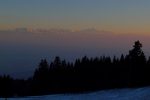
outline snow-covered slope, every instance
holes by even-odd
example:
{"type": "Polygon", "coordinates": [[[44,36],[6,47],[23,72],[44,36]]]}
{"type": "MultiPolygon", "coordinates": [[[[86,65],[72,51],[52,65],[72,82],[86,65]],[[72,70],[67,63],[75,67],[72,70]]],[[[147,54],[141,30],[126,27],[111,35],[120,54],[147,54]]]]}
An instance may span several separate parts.
{"type": "MultiPolygon", "coordinates": [[[[129,89],[118,89],[103,91],[96,92],[84,94],[77,94],[73,95],[69,94],[55,95],[38,96],[33,97],[21,98],[11,98],[7,100],[150,100],[150,87],[143,87],[145,88],[129,89]]],[[[0,100],[4,100],[2,97],[0,100]]]]}

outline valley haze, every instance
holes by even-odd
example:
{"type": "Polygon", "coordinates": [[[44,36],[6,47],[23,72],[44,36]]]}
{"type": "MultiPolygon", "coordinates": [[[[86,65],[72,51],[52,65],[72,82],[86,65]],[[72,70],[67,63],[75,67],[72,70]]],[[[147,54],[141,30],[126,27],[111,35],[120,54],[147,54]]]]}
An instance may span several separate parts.
{"type": "Polygon", "coordinates": [[[3,74],[8,74],[14,77],[19,78],[26,78],[32,75],[33,72],[38,65],[38,62],[42,59],[48,59],[49,62],[53,60],[54,60],[55,56],[59,56],[63,59],[66,59],[67,61],[71,61],[73,62],[76,58],[80,58],[84,56],[92,57],[101,56],[112,56],[110,57],[116,56],[120,57],[122,53],[126,55],[131,48],[132,48],[132,44],[135,40],[139,40],[142,42],[144,51],[148,56],[150,55],[150,51],[149,42],[150,35],[145,34],[129,34],[121,33],[123,34],[118,34],[108,31],[103,31],[105,30],[100,31],[93,28],[86,29],[82,30],[74,31],[62,29],[38,29],[30,30],[26,28],[18,28],[15,30],[1,30],[0,33],[0,64],[1,62],[0,73],[3,74]]]}

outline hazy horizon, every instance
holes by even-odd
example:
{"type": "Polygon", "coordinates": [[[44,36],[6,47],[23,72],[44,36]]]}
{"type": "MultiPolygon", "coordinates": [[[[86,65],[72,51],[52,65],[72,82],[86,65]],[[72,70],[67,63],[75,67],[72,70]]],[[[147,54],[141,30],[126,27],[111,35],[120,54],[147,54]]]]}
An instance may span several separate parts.
{"type": "Polygon", "coordinates": [[[55,56],[59,56],[63,59],[65,59],[68,61],[73,61],[77,58],[80,58],[84,56],[92,57],[107,56],[118,56],[118,57],[123,53],[124,55],[128,54],[128,51],[132,49],[132,44],[133,46],[134,41],[139,40],[141,41],[143,45],[143,49],[146,55],[148,56],[150,55],[150,51],[149,42],[150,35],[146,35],[122,34],[115,34],[111,32],[105,31],[100,31],[92,29],[88,29],[84,30],[76,31],[73,32],[68,30],[52,30],[50,31],[38,30],[30,32],[30,31],[19,30],[19,32],[17,28],[17,30],[9,31],[0,31],[0,46],[1,50],[0,55],[0,61],[1,65],[0,69],[0,73],[5,74],[3,73],[9,74],[15,77],[26,77],[31,76],[33,72],[37,67],[40,60],[46,58],[49,62],[53,60],[55,56]]]}
{"type": "Polygon", "coordinates": [[[15,77],[26,77],[31,76],[31,74],[35,69],[42,58],[46,58],[49,62],[54,59],[55,56],[59,56],[63,59],[67,60],[72,61],[85,55],[89,57],[102,56],[104,55],[109,56],[120,56],[122,53],[126,55],[133,45],[134,41],[140,40],[143,45],[143,50],[148,57],[150,54],[150,42],[149,44],[150,36],[150,31],[149,27],[150,23],[149,19],[150,17],[150,1],[146,0],[123,0],[125,1],[117,0],[61,0],[14,0],[10,1],[6,0],[2,0],[0,3],[0,55],[0,74],[9,74],[15,77]]]}

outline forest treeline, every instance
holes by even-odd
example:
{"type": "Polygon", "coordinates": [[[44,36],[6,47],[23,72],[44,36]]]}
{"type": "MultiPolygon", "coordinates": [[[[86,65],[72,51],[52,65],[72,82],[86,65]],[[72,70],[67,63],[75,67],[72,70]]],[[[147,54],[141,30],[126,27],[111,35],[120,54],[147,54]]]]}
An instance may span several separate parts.
{"type": "Polygon", "coordinates": [[[0,76],[0,97],[12,97],[21,96],[38,95],[42,95],[58,93],[76,93],[99,90],[103,89],[120,88],[132,87],[149,86],[150,84],[150,56],[147,60],[143,51],[142,50],[142,45],[140,41],[136,41],[133,46],[133,47],[129,52],[127,55],[123,55],[123,54],[119,57],[114,56],[113,58],[104,56],[97,57],[93,58],[89,58],[85,56],[84,57],[80,59],[76,59],[75,63],[69,62],[65,60],[61,60],[60,57],[57,57],[49,64],[47,60],[46,59],[42,59],[34,73],[33,76],[26,80],[22,79],[14,79],[8,75],[0,76]]]}

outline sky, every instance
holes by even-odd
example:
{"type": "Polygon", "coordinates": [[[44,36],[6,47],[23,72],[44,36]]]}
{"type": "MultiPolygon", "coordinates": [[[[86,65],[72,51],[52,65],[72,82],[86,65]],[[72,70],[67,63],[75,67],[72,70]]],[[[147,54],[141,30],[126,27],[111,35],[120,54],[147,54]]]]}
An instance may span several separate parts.
{"type": "Polygon", "coordinates": [[[41,29],[57,28],[66,29],[77,30],[89,28],[95,28],[99,30],[105,30],[110,31],[121,34],[122,33],[147,34],[150,32],[149,28],[150,22],[149,17],[150,19],[150,1],[148,0],[10,0],[1,0],[0,3],[0,29],[10,29],[18,27],[24,27],[32,29],[43,28],[41,29]]]}
{"type": "Polygon", "coordinates": [[[42,58],[47,58],[49,62],[53,60],[55,56],[61,56],[61,58],[69,61],[73,61],[77,58],[80,58],[85,55],[90,57],[101,56],[105,55],[113,57],[115,55],[119,57],[122,53],[126,55],[131,48],[135,40],[140,40],[144,46],[143,49],[145,53],[149,56],[150,54],[149,39],[150,41],[150,5],[150,0],[1,0],[0,3],[0,74],[9,74],[15,77],[19,77],[19,78],[31,76],[33,72],[42,58]]]}

